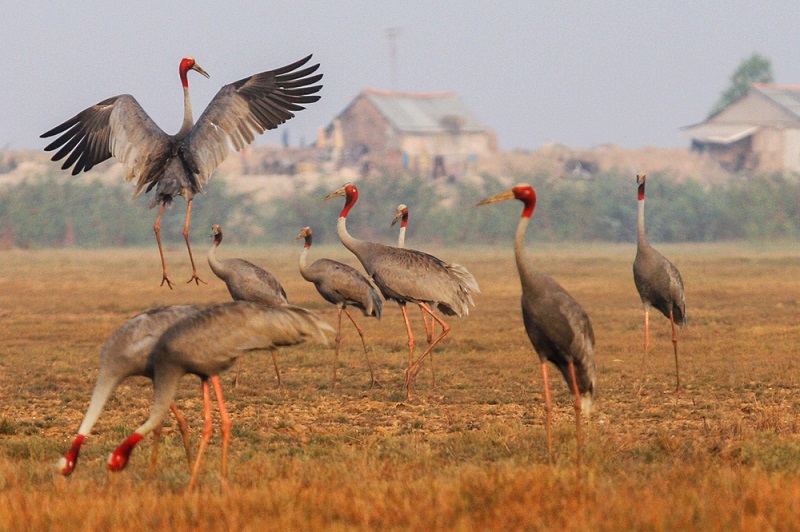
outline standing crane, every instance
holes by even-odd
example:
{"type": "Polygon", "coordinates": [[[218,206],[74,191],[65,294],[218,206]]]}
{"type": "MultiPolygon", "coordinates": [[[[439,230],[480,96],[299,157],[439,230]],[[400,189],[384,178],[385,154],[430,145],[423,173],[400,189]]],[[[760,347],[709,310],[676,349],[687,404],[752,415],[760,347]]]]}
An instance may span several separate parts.
{"type": "Polygon", "coordinates": [[[154,371],[154,403],[149,418],[109,456],[108,470],[119,471],[125,467],[134,448],[144,436],[160,425],[168,410],[182,376],[188,373],[194,374],[201,378],[204,404],[204,429],[188,487],[189,492],[193,489],[205,449],[213,431],[211,411],[209,380],[214,389],[220,414],[222,438],[222,482],[227,480],[227,454],[231,430],[231,422],[223,399],[219,374],[229,368],[242,353],[259,350],[273,350],[279,347],[299,344],[310,338],[317,338],[327,345],[324,331],[333,331],[332,327],[308,310],[296,306],[269,307],[253,303],[239,301],[212,305],[175,323],[164,332],[153,347],[151,355],[154,371]]]}
{"type": "Polygon", "coordinates": [[[590,319],[582,307],[565,289],[549,276],[533,268],[525,257],[524,241],[525,233],[536,204],[536,193],[530,185],[520,184],[507,191],[481,201],[476,205],[482,205],[510,199],[519,199],[524,206],[515,237],[515,257],[522,288],[521,300],[523,321],[528,337],[540,359],[544,384],[546,409],[546,426],[548,454],[552,463],[552,411],[547,361],[553,362],[560,371],[575,397],[577,455],[579,465],[581,454],[581,414],[590,415],[595,387],[596,375],[594,346],[595,340],[590,319]]]}
{"type": "MultiPolygon", "coordinates": [[[[403,204],[399,204],[396,209],[396,214],[390,226],[394,226],[397,222],[400,222],[400,227],[398,235],[398,241],[397,248],[405,248],[405,237],[409,216],[409,211],[407,205],[403,204]]],[[[423,322],[426,333],[426,338],[429,345],[432,341],[433,337],[433,322],[428,322],[428,316],[422,307],[420,307],[423,322]]],[[[433,355],[431,352],[430,359],[433,386],[435,387],[435,375],[433,363],[433,355]]]]}
{"type": "Polygon", "coordinates": [[[156,186],[155,198],[150,206],[161,205],[154,227],[162,265],[162,281],[171,289],[174,283],[168,275],[160,237],[160,224],[166,206],[170,204],[175,196],[182,196],[188,201],[183,233],[193,270],[190,281],[202,282],[195,267],[189,237],[192,203],[195,195],[202,192],[213,172],[227,157],[232,145],[238,152],[253,141],[256,135],[277,127],[290,119],[307,104],[318,101],[321,85],[315,85],[323,76],[315,73],[320,64],[302,68],[310,59],[310,55],[287,66],[253,75],[222,87],[195,124],[189,95],[187,74],[191,69],[208,78],[208,74],[191,57],[183,58],[178,69],[184,95],[184,118],[179,130],[174,136],[164,133],[131,95],[125,94],[106,99],[82,111],[75,116],[41,135],[46,138],[58,135],[44,150],[49,151],[58,150],[51,159],[56,162],[66,157],[61,169],[72,168],[72,176],[114,156],[125,167],[125,180],[136,181],[135,196],[156,186]]]}
{"type": "Polygon", "coordinates": [[[651,307],[655,307],[670,320],[676,370],[676,393],[681,391],[678,357],[678,339],[676,325],[681,326],[685,324],[686,310],[684,287],[679,270],[675,266],[648,243],[645,231],[644,218],[645,188],[646,174],[638,174],[636,178],[638,190],[637,254],[633,263],[634,281],[643,305],[645,330],[643,362],[649,347],[649,312],[651,307]]]}
{"type": "Polygon", "coordinates": [[[356,256],[381,292],[385,299],[396,301],[401,308],[408,336],[409,362],[405,377],[406,397],[410,398],[411,388],[422,361],[450,331],[450,326],[434,313],[434,308],[446,315],[462,317],[468,315],[470,305],[474,306],[473,295],[479,293],[479,286],[470,272],[461,265],[445,262],[429,254],[416,250],[399,248],[357,239],[348,234],[345,218],[358,199],[358,188],[350,182],[329,195],[325,199],[341,196],[345,197],[345,204],[337,223],[337,232],[344,246],[356,256]],[[414,339],[405,305],[410,302],[420,305],[442,329],[441,334],[433,340],[418,359],[414,360],[414,339]]]}
{"type": "MultiPolygon", "coordinates": [[[[113,332],[103,346],[100,356],[100,366],[94,391],[88,408],[71,447],[58,464],[61,473],[66,476],[72,473],[77,464],[79,453],[82,445],[94,426],[109,397],[122,381],[132,376],[143,376],[154,379],[152,364],[148,364],[148,357],[153,346],[164,331],[176,322],[199,311],[198,307],[184,305],[156,308],[133,317],[113,332]]],[[[173,402],[170,407],[175,416],[182,436],[188,462],[191,468],[191,454],[188,437],[188,425],[173,402]]],[[[153,471],[156,461],[161,430],[161,424],[154,428],[155,436],[149,471],[153,471]]]]}
{"type": "MultiPolygon", "coordinates": [[[[229,292],[234,301],[247,301],[269,306],[280,306],[288,304],[286,292],[278,280],[269,272],[245,260],[236,258],[222,260],[216,259],[216,249],[221,244],[223,235],[221,226],[217,224],[212,226],[213,243],[208,253],[208,263],[215,275],[225,282],[229,292]]],[[[283,387],[280,371],[277,362],[275,351],[272,349],[271,353],[279,387],[283,387]]],[[[234,387],[238,386],[239,374],[238,365],[234,381],[234,387]]]]}
{"type": "Polygon", "coordinates": [[[304,239],[304,247],[299,260],[299,269],[302,277],[313,284],[323,298],[338,307],[338,322],[333,370],[333,387],[337,387],[337,369],[342,333],[342,312],[346,314],[359,333],[371,378],[370,388],[378,386],[368,354],[363,331],[347,308],[348,304],[361,310],[364,316],[381,318],[383,301],[375,288],[360,272],[350,266],[334,260],[325,258],[319,259],[309,266],[307,262],[307,255],[312,243],[312,231],[310,227],[303,227],[296,240],[304,239]]]}

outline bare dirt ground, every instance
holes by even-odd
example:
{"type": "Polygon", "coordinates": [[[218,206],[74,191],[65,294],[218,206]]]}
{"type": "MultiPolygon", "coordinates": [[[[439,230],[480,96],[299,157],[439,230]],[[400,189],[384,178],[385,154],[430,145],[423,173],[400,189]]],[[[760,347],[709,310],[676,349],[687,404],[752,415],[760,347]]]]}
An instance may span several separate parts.
{"type": "MultiPolygon", "coordinates": [[[[156,474],[147,478],[151,437],[141,442],[125,472],[110,475],[104,465],[109,452],[148,417],[152,394],[148,380],[134,378],[120,387],[85,444],[75,473],[64,479],[54,464],[69,447],[94,387],[100,347],[110,333],[132,315],[159,305],[227,301],[225,286],[202,264],[207,286],[179,285],[173,292],[159,287],[160,271],[156,250],[70,251],[7,251],[0,261],[0,529],[372,529],[376,528],[453,529],[793,529],[800,520],[800,404],[796,398],[800,375],[800,255],[795,249],[730,245],[658,246],[681,270],[687,289],[689,325],[679,333],[684,393],[674,395],[674,366],[667,319],[654,315],[652,348],[642,366],[643,313],[632,280],[633,246],[587,245],[530,245],[533,263],[559,280],[589,312],[597,337],[598,381],[595,412],[584,424],[585,450],[581,469],[575,472],[575,428],[570,396],[562,380],[554,380],[555,462],[547,465],[541,370],[523,330],[519,309],[519,285],[510,248],[428,250],[469,267],[483,289],[468,319],[452,321],[452,331],[435,352],[436,388],[432,387],[429,366],[422,369],[413,401],[404,401],[401,376],[408,356],[401,317],[396,305],[387,303],[382,321],[361,319],[383,387],[371,390],[356,334],[346,328],[339,389],[330,389],[332,350],[313,343],[279,351],[286,391],[277,390],[269,354],[244,356],[240,386],[234,390],[228,373],[222,379],[234,426],[229,490],[220,490],[218,431],[210,442],[197,493],[183,494],[189,474],[174,422],[169,419],[156,474]]],[[[335,312],[296,271],[299,246],[270,249],[226,247],[225,256],[244,257],[272,271],[283,283],[292,302],[311,309],[335,325],[335,312]]],[[[186,376],[176,397],[196,436],[203,424],[198,379],[186,376]]],[[[177,245],[167,253],[173,278],[190,277],[186,252],[177,245]]],[[[339,246],[312,248],[311,260],[324,256],[355,263],[339,246]]]]}

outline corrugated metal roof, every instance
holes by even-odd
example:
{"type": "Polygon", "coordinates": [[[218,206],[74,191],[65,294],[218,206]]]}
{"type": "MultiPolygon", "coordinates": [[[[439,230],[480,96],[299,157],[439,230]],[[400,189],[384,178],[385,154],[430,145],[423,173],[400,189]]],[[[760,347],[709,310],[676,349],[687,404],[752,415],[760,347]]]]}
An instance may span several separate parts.
{"type": "Polygon", "coordinates": [[[742,139],[756,132],[761,126],[723,124],[705,123],[700,124],[687,128],[681,134],[702,142],[727,145],[742,139]]]}
{"type": "Polygon", "coordinates": [[[776,103],[789,111],[800,119],[800,85],[780,85],[760,83],[755,83],[750,86],[772,100],[776,103]]]}
{"type": "Polygon", "coordinates": [[[372,102],[383,116],[399,131],[414,133],[436,133],[445,131],[478,132],[488,131],[489,128],[479,121],[466,107],[457,95],[451,92],[421,93],[411,93],[365,89],[362,94],[372,102]]]}

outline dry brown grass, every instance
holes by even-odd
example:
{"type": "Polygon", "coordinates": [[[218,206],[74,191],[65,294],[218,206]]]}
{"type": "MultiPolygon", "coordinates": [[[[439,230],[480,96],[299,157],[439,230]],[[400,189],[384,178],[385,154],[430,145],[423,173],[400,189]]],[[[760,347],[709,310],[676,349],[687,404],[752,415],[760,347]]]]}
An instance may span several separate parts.
{"type": "MultiPolygon", "coordinates": [[[[148,416],[151,397],[149,380],[135,379],[120,387],[84,446],[75,474],[63,479],[54,467],[78,428],[93,388],[100,346],[111,331],[133,314],[158,305],[227,301],[225,287],[202,265],[209,286],[180,285],[174,292],[159,287],[160,274],[155,251],[9,251],[0,258],[0,529],[350,529],[396,528],[431,529],[793,529],[800,523],[800,445],[797,392],[800,375],[800,281],[797,251],[733,246],[658,246],[681,269],[687,286],[689,325],[680,333],[686,393],[675,395],[668,321],[657,315],[643,394],[636,394],[641,370],[642,316],[631,273],[632,246],[534,246],[530,249],[537,265],[557,278],[586,307],[596,330],[599,378],[595,415],[585,425],[585,465],[576,476],[573,412],[565,385],[556,380],[555,466],[547,466],[540,371],[520,322],[518,282],[510,248],[441,251],[437,254],[468,266],[483,288],[471,317],[458,322],[435,355],[439,387],[432,391],[429,372],[423,367],[412,403],[402,402],[401,378],[407,351],[397,305],[387,304],[383,320],[362,320],[384,388],[371,391],[356,335],[347,330],[338,390],[330,389],[332,351],[315,344],[286,349],[279,354],[288,391],[278,392],[268,354],[243,358],[240,388],[225,390],[234,422],[230,491],[220,493],[218,434],[212,439],[196,494],[184,495],[188,474],[174,422],[169,420],[157,474],[145,479],[151,438],[145,439],[122,474],[106,473],[106,455],[148,416]]],[[[283,282],[292,301],[317,311],[334,324],[335,312],[296,271],[297,246],[269,250],[228,248],[225,255],[246,257],[272,270],[283,282]]],[[[185,377],[177,399],[196,434],[202,423],[198,379],[185,377]]],[[[168,255],[174,279],[190,274],[184,251],[176,246],[168,255]]],[[[351,260],[341,248],[314,248],[312,255],[351,260]]]]}

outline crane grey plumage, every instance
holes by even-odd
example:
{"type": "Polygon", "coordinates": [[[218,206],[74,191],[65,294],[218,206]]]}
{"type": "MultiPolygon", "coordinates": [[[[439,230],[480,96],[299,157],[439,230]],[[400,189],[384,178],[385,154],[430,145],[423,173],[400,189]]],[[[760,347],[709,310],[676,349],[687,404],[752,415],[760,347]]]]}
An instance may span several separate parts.
{"type": "Polygon", "coordinates": [[[358,199],[358,190],[353,184],[349,183],[329,195],[325,199],[344,195],[346,202],[337,223],[337,231],[344,246],[355,254],[386,300],[395,300],[400,305],[406,325],[409,342],[409,367],[406,374],[407,397],[410,397],[410,389],[422,361],[450,330],[449,326],[433,312],[432,307],[449,316],[463,317],[468,315],[470,305],[474,305],[473,295],[480,292],[477,282],[467,269],[455,263],[447,263],[430,254],[411,249],[399,248],[353,238],[346,230],[346,216],[358,199]],[[414,341],[405,306],[409,302],[421,305],[442,328],[442,332],[427,348],[417,360],[413,360],[414,341]]]}
{"type": "MultiPolygon", "coordinates": [[[[103,345],[100,356],[100,366],[94,390],[89,405],[71,448],[60,461],[60,470],[63,475],[70,475],[76,466],[82,444],[93,428],[109,397],[122,381],[132,376],[141,376],[153,379],[153,367],[148,362],[150,351],[163,332],[174,323],[199,311],[198,307],[186,305],[156,308],[140,314],[130,319],[112,333],[103,345]]],[[[175,415],[182,435],[188,461],[191,466],[191,455],[188,442],[188,426],[173,403],[170,407],[175,415]]],[[[157,455],[160,424],[156,434],[156,442],[153,447],[150,469],[154,467],[157,455]]]]}
{"type": "Polygon", "coordinates": [[[335,355],[333,370],[333,387],[337,386],[337,367],[341,341],[342,311],[346,314],[358,331],[371,377],[371,388],[377,384],[371,362],[369,358],[363,330],[346,307],[351,306],[361,309],[363,316],[381,318],[383,301],[378,292],[365,276],[350,266],[334,260],[325,258],[319,259],[310,265],[307,264],[307,256],[313,240],[311,227],[304,227],[296,239],[304,239],[304,247],[299,260],[299,269],[302,277],[307,281],[313,283],[319,294],[327,301],[338,307],[338,322],[335,355]]]}
{"type": "Polygon", "coordinates": [[[556,365],[575,396],[576,430],[579,463],[581,448],[581,413],[590,414],[595,390],[596,370],[594,346],[595,340],[591,321],[582,307],[562,286],[549,276],[533,268],[525,256],[524,247],[524,235],[536,204],[536,193],[530,185],[520,184],[507,191],[481,201],[478,206],[510,199],[518,199],[525,205],[515,236],[515,257],[522,287],[521,305],[524,325],[528,336],[541,361],[546,401],[548,453],[552,460],[552,438],[551,433],[552,415],[547,360],[556,365]]]}
{"type": "MultiPolygon", "coordinates": [[[[223,234],[221,226],[217,224],[212,227],[213,242],[208,254],[208,263],[215,275],[224,281],[233,300],[238,301],[246,301],[271,306],[279,306],[288,304],[286,292],[278,280],[269,272],[243,259],[235,258],[220,260],[216,258],[216,249],[222,243],[223,234]]],[[[283,387],[282,380],[274,349],[271,353],[279,387],[283,387]]],[[[238,368],[234,380],[234,387],[238,387],[239,373],[238,368]]]]}
{"type": "Polygon", "coordinates": [[[320,64],[302,68],[310,60],[310,56],[280,68],[253,75],[222,87],[195,124],[193,118],[186,74],[190,69],[209,77],[191,58],[185,58],[180,62],[179,73],[184,93],[184,117],[180,130],[174,135],[168,135],[151,119],[132,95],[124,94],[103,100],[41,135],[42,139],[57,136],[44,150],[55,151],[52,161],[65,159],[61,169],[72,169],[72,175],[91,170],[93,166],[114,156],[125,167],[125,179],[136,183],[135,196],[145,189],[148,193],[155,185],[157,189],[155,204],[161,203],[161,209],[154,227],[161,257],[164,282],[171,288],[173,283],[167,274],[160,239],[160,221],[166,205],[178,194],[187,200],[187,211],[184,234],[193,268],[193,275],[190,281],[201,282],[194,264],[188,237],[192,202],[195,195],[202,192],[213,172],[228,156],[231,148],[240,150],[253,141],[256,135],[277,127],[290,119],[307,104],[318,101],[322,74],[315,74],[320,64]]]}
{"type": "Polygon", "coordinates": [[[188,373],[200,376],[202,383],[204,402],[204,427],[202,439],[192,471],[189,490],[193,488],[205,448],[212,432],[209,379],[214,388],[220,412],[223,439],[222,450],[222,477],[227,479],[227,449],[230,436],[230,419],[226,410],[219,381],[219,374],[229,368],[241,354],[259,350],[273,350],[279,347],[295,345],[314,338],[327,345],[326,331],[333,331],[330,325],[308,310],[294,306],[271,307],[247,302],[238,301],[212,305],[173,324],[160,337],[149,354],[154,371],[154,401],[150,417],[114,451],[108,460],[108,468],[114,472],[124,468],[134,447],[148,433],[161,423],[175,394],[180,378],[188,373]]]}
{"type": "Polygon", "coordinates": [[[638,195],[637,252],[633,265],[634,281],[644,308],[645,323],[644,358],[649,347],[649,309],[654,307],[670,320],[671,325],[676,371],[676,392],[681,390],[678,356],[678,339],[676,327],[684,325],[686,318],[686,306],[684,286],[679,270],[675,266],[648,243],[645,230],[644,215],[645,189],[646,174],[637,174],[638,195]]]}
{"type": "Polygon", "coordinates": [[[246,260],[235,258],[219,260],[216,256],[216,250],[223,240],[223,233],[220,225],[213,225],[211,234],[214,240],[208,254],[208,263],[215,275],[224,281],[233,300],[238,301],[247,301],[272,306],[276,306],[288,304],[286,291],[274,275],[260,267],[246,260]]]}

